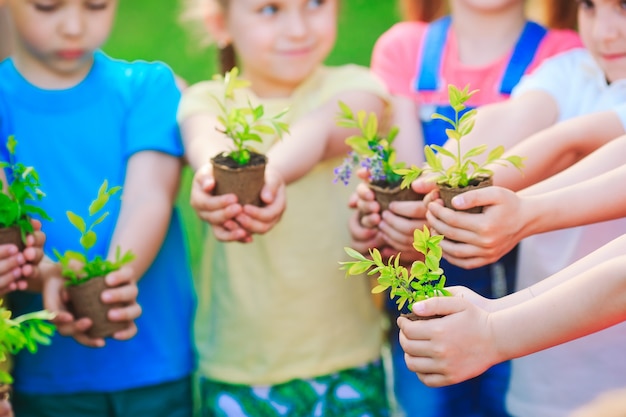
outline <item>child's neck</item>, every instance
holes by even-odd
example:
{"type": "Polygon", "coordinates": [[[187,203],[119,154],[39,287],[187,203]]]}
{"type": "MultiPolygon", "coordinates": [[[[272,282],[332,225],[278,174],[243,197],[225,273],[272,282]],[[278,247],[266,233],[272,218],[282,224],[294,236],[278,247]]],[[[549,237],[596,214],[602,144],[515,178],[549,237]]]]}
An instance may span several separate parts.
{"type": "Polygon", "coordinates": [[[74,87],[83,81],[91,70],[94,61],[93,57],[78,67],[74,70],[65,72],[57,71],[45,66],[39,62],[19,54],[15,54],[12,56],[15,67],[26,80],[37,87],[46,90],[64,90],[74,87]]]}
{"type": "Polygon", "coordinates": [[[454,6],[451,13],[458,46],[459,60],[464,64],[470,66],[482,66],[487,65],[502,57],[512,49],[516,43],[526,22],[523,6],[523,2],[489,14],[464,7],[461,2],[453,2],[454,6]]]}
{"type": "Polygon", "coordinates": [[[244,71],[241,73],[242,78],[247,79],[251,84],[251,89],[257,97],[264,99],[274,99],[289,98],[302,83],[303,82],[295,83],[288,83],[281,80],[272,79],[268,79],[264,77],[259,77],[244,71]]]}

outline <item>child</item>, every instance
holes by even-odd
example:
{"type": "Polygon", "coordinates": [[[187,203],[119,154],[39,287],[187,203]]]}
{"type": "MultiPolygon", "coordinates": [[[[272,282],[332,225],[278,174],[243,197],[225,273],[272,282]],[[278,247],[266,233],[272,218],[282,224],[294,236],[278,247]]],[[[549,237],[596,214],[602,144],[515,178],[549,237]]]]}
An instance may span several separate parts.
{"type": "MultiPolygon", "coordinates": [[[[506,102],[484,106],[479,112],[473,132],[462,140],[462,148],[468,149],[479,144],[485,144],[489,147],[501,144],[507,149],[529,136],[560,121],[593,112],[611,109],[626,101],[626,95],[623,87],[626,71],[623,52],[626,48],[626,17],[622,11],[622,2],[614,0],[579,1],[578,21],[580,34],[586,49],[567,52],[548,60],[523,80],[506,102]]],[[[564,345],[513,361],[511,382],[507,398],[507,408],[513,415],[552,416],[565,416],[582,403],[591,400],[599,391],[626,385],[626,369],[611,358],[619,354],[624,344],[624,331],[622,326],[615,326],[601,333],[589,336],[574,343],[564,345]]],[[[521,243],[517,287],[521,289],[549,276],[624,233],[626,226],[624,219],[532,236],[521,243]]],[[[412,231],[406,230],[405,235],[412,235],[412,231]]]]}
{"type": "MultiPolygon", "coordinates": [[[[413,20],[396,24],[378,39],[372,55],[372,70],[380,76],[411,118],[403,119],[402,127],[415,122],[418,115],[422,126],[425,143],[442,145],[445,140],[445,122],[430,119],[434,112],[449,115],[454,112],[448,104],[447,85],[469,86],[480,91],[468,103],[472,107],[505,100],[523,75],[533,70],[546,58],[579,46],[580,42],[575,32],[564,30],[549,30],[527,19],[524,12],[525,1],[497,1],[484,5],[465,0],[449,1],[450,14],[428,23],[424,23],[438,16],[447,4],[442,1],[411,1],[402,2],[413,20]]],[[[399,403],[407,415],[438,416],[459,416],[480,414],[497,416],[504,415],[504,395],[507,389],[509,374],[508,363],[500,364],[476,379],[457,386],[434,390],[424,387],[406,368],[395,330],[391,337],[395,379],[394,384],[399,403]]],[[[479,269],[468,271],[443,262],[448,284],[465,284],[486,297],[500,297],[513,290],[517,252],[515,248],[497,262],[479,269]]],[[[412,239],[394,239],[396,223],[406,228],[408,217],[416,218],[416,211],[426,212],[417,204],[393,204],[391,211],[380,213],[373,223],[368,223],[371,217],[363,218],[364,224],[377,227],[395,251],[407,251],[402,255],[407,261],[412,239]],[[410,206],[413,212],[398,211],[410,206]]],[[[395,318],[398,314],[395,304],[390,302],[387,307],[395,318]]],[[[372,196],[365,192],[365,197],[371,200],[372,196]]],[[[410,227],[422,227],[414,223],[410,227]]]]}
{"type": "MultiPolygon", "coordinates": [[[[46,235],[45,251],[49,256],[53,249],[78,249],[78,238],[66,220],[66,209],[83,215],[105,177],[111,185],[123,185],[123,198],[108,201],[109,217],[97,226],[98,241],[91,254],[108,257],[116,246],[135,252],[136,258],[129,267],[106,276],[108,286],[130,277],[130,284],[114,290],[133,297],[133,282],[139,281],[139,302],[144,313],[137,321],[138,335],[127,341],[109,340],[101,350],[83,346],[70,338],[55,336],[51,345],[40,349],[36,355],[18,355],[15,362],[13,407],[18,416],[191,416],[191,375],[193,368],[191,325],[194,301],[179,221],[172,208],[179,179],[181,147],[175,116],[180,95],[171,70],[162,64],[141,62],[130,63],[111,59],[99,50],[109,35],[118,2],[111,0],[86,1],[82,0],[44,1],[0,0],[6,6],[12,23],[14,44],[11,57],[0,64],[0,103],[11,103],[0,107],[0,138],[13,133],[21,145],[17,150],[17,160],[36,167],[47,195],[41,205],[55,221],[43,224],[46,235]]],[[[46,306],[68,319],[61,295],[63,281],[44,273],[46,306]]],[[[11,299],[15,313],[41,309],[41,298],[21,292],[12,292],[11,299]]],[[[62,326],[77,337],[84,336],[85,322],[68,322],[62,326]]],[[[90,346],[103,346],[105,341],[85,339],[90,346]]],[[[127,317],[109,317],[124,322],[127,317]]],[[[125,333],[114,337],[124,339],[129,335],[125,333]]]]}
{"type": "MultiPolygon", "coordinates": [[[[317,164],[313,170],[285,188],[269,184],[262,193],[266,207],[238,206],[234,195],[211,196],[213,184],[209,159],[229,146],[215,129],[218,109],[209,94],[220,96],[221,83],[201,82],[186,89],[178,112],[188,160],[197,172],[192,203],[200,217],[211,223],[214,232],[205,240],[204,273],[197,293],[201,294],[196,323],[196,340],[200,361],[202,411],[207,415],[238,416],[282,415],[299,416],[388,416],[381,352],[380,316],[370,296],[368,280],[346,280],[337,263],[349,238],[345,225],[349,212],[345,205],[350,189],[333,183],[334,169],[344,158],[333,158],[317,164]],[[228,223],[259,234],[246,244],[216,242],[245,239],[245,235],[230,235],[228,223]],[[289,208],[283,214],[285,197],[289,208]]],[[[263,104],[266,115],[290,107],[284,121],[290,124],[290,136],[282,141],[317,141],[342,150],[329,151],[325,156],[348,152],[344,141],[351,131],[334,125],[340,99],[356,110],[374,111],[381,118],[387,93],[366,69],[351,65],[333,68],[321,65],[335,42],[337,1],[282,0],[278,2],[231,0],[209,3],[216,7],[198,15],[219,47],[235,49],[243,77],[252,83],[245,92],[254,105],[263,104]]],[[[273,164],[271,154],[265,182],[274,184],[271,172],[290,177],[273,164]]],[[[265,153],[274,145],[265,142],[258,150],[265,153]]]]}

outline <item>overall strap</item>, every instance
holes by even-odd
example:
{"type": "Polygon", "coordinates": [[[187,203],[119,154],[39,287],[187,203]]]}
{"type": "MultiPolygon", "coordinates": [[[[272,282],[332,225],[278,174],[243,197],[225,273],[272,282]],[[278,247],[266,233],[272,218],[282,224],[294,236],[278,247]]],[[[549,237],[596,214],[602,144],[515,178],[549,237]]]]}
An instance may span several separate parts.
{"type": "Polygon", "coordinates": [[[436,91],[438,88],[440,71],[443,52],[451,22],[451,16],[445,16],[430,23],[427,27],[422,46],[421,63],[418,68],[416,80],[414,87],[416,91],[436,91]]]}
{"type": "Polygon", "coordinates": [[[525,26],[512,54],[502,80],[500,87],[500,93],[510,95],[513,89],[519,82],[522,77],[533,60],[537,50],[547,32],[546,28],[532,21],[528,21],[525,26]]]}

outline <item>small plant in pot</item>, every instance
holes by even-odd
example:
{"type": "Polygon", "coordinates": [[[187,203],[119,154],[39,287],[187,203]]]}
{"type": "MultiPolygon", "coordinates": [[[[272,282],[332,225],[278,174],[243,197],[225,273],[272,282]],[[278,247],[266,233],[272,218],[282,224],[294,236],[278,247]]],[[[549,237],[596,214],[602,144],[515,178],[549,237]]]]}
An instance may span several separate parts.
{"type": "Polygon", "coordinates": [[[107,317],[109,310],[118,306],[109,304],[104,304],[101,300],[101,294],[107,287],[105,280],[106,275],[119,269],[133,260],[135,256],[130,250],[123,254],[118,246],[113,260],[104,259],[100,254],[89,258],[89,250],[97,243],[97,235],[93,229],[98,224],[105,220],[110,212],[102,212],[110,198],[122,189],[118,186],[108,189],[108,181],[104,180],[98,191],[97,198],[90,203],[88,220],[70,211],[66,212],[70,222],[80,233],[80,244],[82,252],[67,250],[62,254],[55,249],[53,250],[62,267],[61,275],[65,278],[72,311],[76,318],[88,317],[92,320],[93,324],[86,334],[92,338],[109,337],[119,330],[127,328],[127,323],[109,321],[107,317]]]}
{"type": "MultiPolygon", "coordinates": [[[[452,141],[456,146],[456,153],[441,146],[435,145],[426,146],[424,151],[426,160],[426,165],[423,172],[435,174],[433,180],[438,184],[440,196],[447,208],[455,209],[450,202],[455,196],[464,192],[493,185],[493,172],[487,167],[492,164],[512,165],[521,171],[523,167],[523,158],[515,156],[502,157],[505,151],[504,146],[497,146],[488,153],[486,160],[480,164],[474,158],[487,152],[488,146],[484,144],[473,148],[464,153],[461,149],[461,139],[472,131],[477,110],[473,109],[468,110],[465,104],[478,90],[469,91],[469,86],[465,86],[462,90],[453,85],[449,85],[448,89],[450,106],[454,109],[455,115],[454,120],[437,113],[433,114],[433,118],[440,119],[448,123],[452,127],[446,130],[448,141],[452,141]],[[443,158],[449,158],[453,163],[447,166],[443,163],[443,158]]],[[[407,181],[416,177],[416,173],[408,170],[403,172],[407,181]]],[[[482,212],[483,207],[475,207],[464,211],[476,213],[482,212]]]]}
{"type": "Polygon", "coordinates": [[[248,99],[247,106],[238,107],[233,105],[236,90],[250,86],[249,82],[238,77],[239,72],[237,66],[223,76],[217,74],[214,79],[221,80],[224,85],[224,97],[213,97],[222,112],[217,118],[221,126],[218,130],[231,140],[234,146],[233,150],[220,153],[212,158],[213,172],[216,183],[214,193],[218,195],[233,193],[237,195],[239,204],[253,204],[259,206],[263,205],[259,196],[264,184],[264,176],[267,157],[255,151],[249,144],[254,142],[263,143],[263,135],[277,135],[280,139],[284,133],[288,133],[288,125],[278,120],[288,111],[285,110],[274,116],[268,118],[264,113],[263,105],[253,106],[248,99]]]}
{"type": "Polygon", "coordinates": [[[17,142],[12,134],[8,139],[6,145],[9,155],[9,161],[0,162],[0,166],[7,173],[8,185],[0,183],[0,240],[0,244],[15,244],[20,251],[24,251],[26,236],[34,231],[31,222],[31,216],[37,216],[42,219],[49,220],[51,219],[43,209],[33,204],[42,199],[45,195],[40,189],[39,175],[33,167],[29,167],[15,161],[15,154],[17,142]]]}
{"type": "MultiPolygon", "coordinates": [[[[44,310],[33,312],[14,317],[11,311],[3,305],[2,299],[0,299],[0,364],[4,366],[9,359],[10,355],[14,355],[25,349],[32,353],[36,353],[38,349],[39,345],[49,345],[56,326],[49,322],[56,316],[48,311],[44,310]]],[[[13,382],[13,378],[8,371],[8,366],[0,367],[0,401],[7,399],[10,386],[13,382]]]]}
{"type": "MultiPolygon", "coordinates": [[[[431,235],[429,230],[425,224],[422,230],[418,229],[414,230],[414,237],[413,248],[423,255],[424,260],[415,260],[409,269],[402,265],[400,259],[400,254],[390,257],[386,264],[377,248],[369,249],[370,258],[349,247],[344,248],[345,252],[356,261],[340,262],[342,270],[346,270],[346,275],[360,275],[366,273],[371,276],[377,273],[377,285],[372,289],[372,293],[377,294],[389,290],[390,299],[395,299],[399,311],[406,306],[410,310],[415,302],[438,296],[451,296],[450,292],[445,289],[445,277],[444,272],[440,265],[442,250],[439,245],[444,236],[440,235],[431,235]]],[[[412,320],[424,319],[412,313],[402,315],[412,320]]]]}
{"type": "MultiPolygon", "coordinates": [[[[401,187],[403,180],[402,175],[397,173],[406,165],[402,162],[396,162],[396,152],[392,144],[399,131],[397,127],[392,127],[386,136],[380,136],[378,120],[375,113],[368,114],[362,110],[355,115],[345,103],[339,102],[340,112],[337,118],[337,125],[342,127],[359,129],[360,134],[351,136],[346,139],[346,144],[350,146],[352,150],[342,164],[335,169],[335,182],[341,181],[347,185],[355,167],[360,166],[369,170],[369,187],[373,191],[382,211],[388,209],[389,204],[393,201],[421,200],[424,196],[414,192],[410,187],[401,187]]],[[[413,166],[413,172],[418,172],[419,168],[413,166]]]]}

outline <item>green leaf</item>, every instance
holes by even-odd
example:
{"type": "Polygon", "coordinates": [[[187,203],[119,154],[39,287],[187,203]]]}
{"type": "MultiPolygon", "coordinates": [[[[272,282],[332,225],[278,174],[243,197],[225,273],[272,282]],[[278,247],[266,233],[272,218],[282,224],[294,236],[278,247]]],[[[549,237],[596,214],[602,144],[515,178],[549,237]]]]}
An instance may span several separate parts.
{"type": "Polygon", "coordinates": [[[433,113],[431,117],[433,119],[438,119],[442,120],[446,122],[452,126],[456,126],[455,122],[449,118],[441,114],[437,113],[433,113]]]}
{"type": "Polygon", "coordinates": [[[81,237],[80,242],[81,246],[86,250],[88,250],[94,246],[97,240],[97,236],[95,232],[89,230],[81,237]]]}
{"type": "Polygon", "coordinates": [[[81,234],[85,233],[86,229],[86,224],[83,218],[80,216],[70,211],[66,211],[66,214],[71,224],[78,229],[81,233],[81,234]]]}

